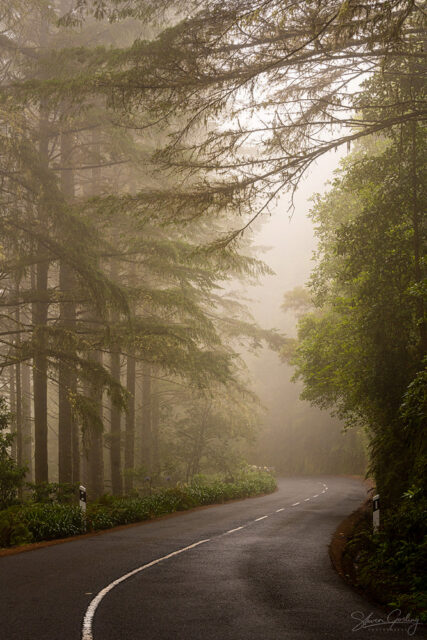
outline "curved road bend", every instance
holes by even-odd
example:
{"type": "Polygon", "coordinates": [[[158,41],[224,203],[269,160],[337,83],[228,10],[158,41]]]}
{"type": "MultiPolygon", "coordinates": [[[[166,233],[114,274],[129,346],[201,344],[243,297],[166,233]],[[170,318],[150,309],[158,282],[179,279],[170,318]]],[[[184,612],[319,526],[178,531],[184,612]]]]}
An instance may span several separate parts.
{"type": "Polygon", "coordinates": [[[361,482],[350,478],[321,477],[281,479],[278,492],[267,496],[218,506],[29,552],[0,558],[0,637],[5,640],[180,640],[361,640],[427,638],[425,629],[409,624],[380,624],[387,616],[387,612],[365,600],[346,585],[331,567],[327,549],[333,532],[341,520],[360,505],[366,494],[361,482]],[[362,622],[370,613],[372,626],[361,628],[362,622]]]}

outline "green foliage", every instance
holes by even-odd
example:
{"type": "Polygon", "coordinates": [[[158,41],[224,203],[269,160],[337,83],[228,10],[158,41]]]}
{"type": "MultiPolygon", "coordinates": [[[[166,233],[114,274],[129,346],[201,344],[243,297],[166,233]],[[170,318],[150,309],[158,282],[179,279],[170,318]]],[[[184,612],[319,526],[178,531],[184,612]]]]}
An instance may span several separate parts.
{"type": "Polygon", "coordinates": [[[415,616],[419,616],[422,621],[427,622],[427,576],[425,570],[427,563],[427,534],[425,525],[427,518],[427,501],[425,492],[415,491],[403,497],[392,511],[381,512],[381,528],[376,532],[372,531],[371,518],[370,514],[360,523],[349,542],[346,551],[352,558],[356,566],[356,576],[358,584],[382,602],[415,616]]]}
{"type": "Polygon", "coordinates": [[[297,286],[284,294],[284,299],[282,305],[282,310],[286,312],[289,311],[293,311],[297,318],[309,312],[313,309],[313,304],[309,290],[301,286],[297,286]]]}
{"type": "MultiPolygon", "coordinates": [[[[134,360],[135,369],[153,364],[157,375],[208,393],[240,382],[233,342],[248,343],[255,348],[264,342],[277,349],[283,340],[277,332],[262,330],[249,318],[243,305],[221,288],[230,278],[253,278],[271,271],[260,259],[231,247],[216,252],[208,250],[214,240],[227,234],[233,224],[227,209],[212,205],[211,196],[199,200],[194,182],[189,195],[182,181],[158,171],[163,160],[154,156],[157,143],[168,139],[169,124],[166,118],[151,137],[132,127],[131,115],[114,113],[115,105],[103,96],[93,97],[98,90],[97,80],[105,62],[114,66],[133,39],[151,30],[142,23],[113,24],[100,31],[92,21],[75,30],[70,23],[59,25],[54,7],[45,11],[44,4],[34,3],[23,13],[3,15],[5,35],[0,37],[0,49],[5,60],[2,79],[5,85],[14,85],[12,93],[0,89],[0,194],[3,267],[6,285],[3,298],[8,333],[18,322],[17,335],[1,354],[5,366],[34,361],[36,375],[59,386],[59,478],[79,477],[75,465],[70,470],[67,440],[60,436],[77,422],[83,453],[94,452],[89,468],[88,489],[98,496],[103,490],[101,449],[88,444],[105,438],[101,401],[104,393],[114,409],[124,413],[133,400],[123,387],[120,372],[107,364],[111,353],[134,360]],[[215,208],[215,220],[208,215],[215,208]],[[93,77],[87,85],[86,73],[93,77]],[[32,324],[22,321],[32,316],[32,324]]],[[[59,500],[59,491],[45,485],[33,489],[35,501],[59,500]]],[[[121,459],[120,439],[105,437],[113,458],[121,459]]],[[[46,416],[35,415],[35,435],[47,431],[46,416]]],[[[47,467],[36,476],[48,478],[47,467]]],[[[45,392],[35,383],[35,395],[45,392]]],[[[112,483],[117,494],[120,477],[112,483]]],[[[40,447],[36,447],[37,457],[43,458],[40,447]]]]}
{"type": "Polygon", "coordinates": [[[245,446],[253,440],[259,418],[259,405],[255,394],[245,388],[238,380],[239,371],[237,370],[236,380],[226,387],[213,384],[204,392],[163,385],[163,392],[175,401],[162,404],[161,411],[161,422],[159,444],[160,467],[165,474],[172,476],[174,481],[182,481],[191,482],[195,476],[201,473],[213,474],[217,473],[226,474],[232,473],[241,465],[245,446]]]}
{"type": "MultiPolygon", "coordinates": [[[[421,181],[426,136],[420,127],[413,129],[408,125],[390,133],[386,144],[377,144],[376,155],[369,155],[363,145],[344,162],[330,192],[323,198],[317,198],[312,214],[319,239],[318,262],[310,283],[317,309],[301,319],[299,326],[299,342],[293,361],[296,366],[296,376],[304,381],[303,398],[324,408],[331,408],[350,425],[361,425],[368,429],[371,454],[371,468],[384,504],[394,505],[408,487],[426,472],[425,367],[423,359],[425,348],[424,301],[421,296],[422,266],[420,259],[426,242],[421,205],[424,190],[421,181]]],[[[383,79],[374,78],[367,88],[365,98],[375,98],[375,93],[391,86],[405,94],[406,89],[398,86],[398,77],[385,88],[383,79]]]]}
{"type": "Polygon", "coordinates": [[[43,482],[41,483],[26,483],[26,487],[31,490],[31,498],[33,502],[38,503],[71,503],[77,499],[79,483],[55,483],[43,482]]]}
{"type": "Polygon", "coordinates": [[[0,397],[0,510],[6,508],[14,503],[17,499],[18,489],[22,486],[24,477],[26,472],[26,467],[19,467],[10,454],[10,449],[16,434],[7,432],[9,428],[10,418],[10,414],[7,409],[5,399],[0,397]]]}
{"type": "Polygon", "coordinates": [[[26,524],[22,519],[21,510],[19,506],[12,506],[7,509],[0,511],[0,547],[7,547],[16,546],[33,542],[33,536],[26,524]]]}
{"type": "Polygon", "coordinates": [[[85,531],[85,523],[80,506],[55,503],[36,503],[36,504],[22,506],[18,513],[21,520],[31,533],[34,541],[39,541],[57,539],[80,534],[85,531]]]}
{"type": "Polygon", "coordinates": [[[427,378],[427,358],[425,358],[423,363],[425,368],[417,373],[404,395],[402,404],[400,408],[400,415],[407,444],[410,448],[413,465],[411,472],[411,480],[413,484],[408,490],[413,495],[419,491],[427,492],[427,378]]]}
{"type": "Polygon", "coordinates": [[[81,534],[88,530],[94,531],[142,521],[169,513],[190,509],[197,506],[220,503],[226,501],[274,491],[276,487],[275,479],[268,471],[253,469],[242,469],[235,478],[226,481],[216,478],[211,481],[195,482],[194,484],[154,491],[152,495],[143,497],[136,496],[119,498],[108,495],[103,496],[96,502],[88,504],[86,518],[82,514],[80,507],[56,502],[28,503],[0,512],[0,546],[6,547],[33,541],[49,540],[81,534]]]}
{"type": "Polygon", "coordinates": [[[0,532],[1,546],[5,547],[28,543],[61,538],[79,534],[85,532],[85,524],[80,507],[66,504],[52,503],[29,504],[19,505],[0,512],[0,532]]]}
{"type": "MultiPolygon", "coordinates": [[[[310,283],[317,309],[300,320],[299,344],[294,357],[297,373],[304,383],[303,397],[320,406],[331,408],[350,425],[364,425],[369,437],[370,465],[382,503],[380,531],[373,533],[369,520],[360,526],[348,547],[356,567],[359,584],[381,601],[419,615],[427,605],[427,581],[422,569],[427,563],[426,510],[427,428],[426,391],[427,387],[425,310],[426,306],[422,256],[426,246],[424,200],[425,142],[425,129],[414,123],[390,129],[385,139],[368,141],[346,159],[328,194],[316,200],[312,215],[316,223],[319,241],[318,262],[310,283]]],[[[362,117],[375,105],[390,101],[389,115],[393,114],[395,99],[423,98],[423,91],[411,74],[411,62],[400,60],[395,63],[395,75],[373,76],[357,98],[362,117]]]]}
{"type": "MultiPolygon", "coordinates": [[[[128,16],[154,16],[150,9],[155,5],[170,18],[175,12],[176,18],[153,40],[138,39],[127,49],[100,50],[96,58],[93,51],[68,53],[71,60],[80,58],[74,77],[49,79],[44,91],[81,96],[85,90],[107,92],[111,102],[127,120],[140,127],[169,118],[176,128],[159,155],[164,164],[190,177],[189,187],[164,196],[163,210],[183,212],[192,219],[200,212],[199,203],[214,218],[218,210],[227,209],[251,214],[252,219],[261,213],[281,188],[294,189],[300,178],[315,159],[338,145],[390,126],[389,110],[365,114],[350,133],[338,124],[354,125],[352,79],[379,69],[388,72],[396,58],[414,56],[413,74],[422,82],[422,37],[425,15],[414,0],[379,0],[374,3],[308,0],[285,4],[280,0],[271,0],[261,4],[256,0],[233,0],[231,10],[220,0],[211,0],[201,3],[191,0],[147,2],[126,2],[103,0],[82,0],[77,3],[79,9],[86,8],[99,19],[119,20],[128,16]],[[206,124],[203,137],[197,141],[192,133],[206,124]],[[299,104],[300,116],[294,119],[295,104],[299,104]],[[254,118],[242,118],[242,114],[255,114],[254,118]],[[256,116],[262,120],[262,126],[256,125],[256,116]],[[364,65],[367,55],[371,64],[364,65]]],[[[404,122],[416,115],[423,117],[422,107],[416,101],[392,100],[396,105],[393,121],[404,122]]],[[[73,11],[70,21],[79,20],[80,14],[73,11]]],[[[241,232],[248,225],[241,222],[241,232]]]]}
{"type": "Polygon", "coordinates": [[[158,490],[149,496],[120,498],[109,496],[105,496],[95,503],[88,505],[87,514],[87,520],[88,528],[92,530],[105,529],[112,527],[141,521],[166,514],[189,509],[197,506],[221,503],[228,500],[243,498],[262,493],[269,493],[275,490],[276,484],[274,477],[268,471],[248,470],[243,470],[228,482],[217,478],[207,481],[206,476],[201,482],[199,478],[191,484],[158,490]]]}

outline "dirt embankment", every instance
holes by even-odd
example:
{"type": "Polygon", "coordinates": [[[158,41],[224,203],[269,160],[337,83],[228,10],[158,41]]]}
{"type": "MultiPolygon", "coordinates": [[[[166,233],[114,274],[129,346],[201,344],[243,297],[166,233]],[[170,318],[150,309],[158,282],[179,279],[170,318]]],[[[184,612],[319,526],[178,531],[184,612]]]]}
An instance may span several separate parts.
{"type": "MultiPolygon", "coordinates": [[[[345,553],[346,546],[358,524],[367,517],[370,517],[372,506],[371,498],[367,498],[365,502],[356,510],[344,519],[339,525],[333,534],[329,548],[329,553],[332,564],[339,575],[353,586],[357,588],[357,576],[355,567],[349,555],[345,553]]],[[[367,493],[372,496],[375,490],[374,483],[372,479],[366,479],[364,483],[367,489],[367,493]]]]}
{"type": "Polygon", "coordinates": [[[371,500],[367,499],[359,508],[342,521],[333,534],[329,548],[329,553],[333,566],[339,575],[353,586],[357,586],[357,580],[356,571],[352,561],[348,554],[344,554],[346,546],[356,527],[361,521],[365,519],[367,515],[371,510],[371,500]]]}

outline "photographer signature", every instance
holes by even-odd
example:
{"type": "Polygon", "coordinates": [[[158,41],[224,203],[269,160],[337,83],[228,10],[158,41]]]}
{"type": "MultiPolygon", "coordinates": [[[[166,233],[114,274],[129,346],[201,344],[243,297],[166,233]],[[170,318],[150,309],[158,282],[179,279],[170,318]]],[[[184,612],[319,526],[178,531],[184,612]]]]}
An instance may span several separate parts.
{"type": "Polygon", "coordinates": [[[357,624],[353,627],[352,631],[358,631],[360,630],[383,626],[384,627],[388,626],[391,632],[397,625],[408,625],[407,632],[408,636],[413,636],[417,629],[419,622],[419,618],[411,618],[409,614],[402,618],[400,609],[395,609],[390,612],[386,618],[375,618],[373,612],[366,614],[360,611],[355,611],[351,613],[351,617],[355,620],[357,620],[357,624]]]}

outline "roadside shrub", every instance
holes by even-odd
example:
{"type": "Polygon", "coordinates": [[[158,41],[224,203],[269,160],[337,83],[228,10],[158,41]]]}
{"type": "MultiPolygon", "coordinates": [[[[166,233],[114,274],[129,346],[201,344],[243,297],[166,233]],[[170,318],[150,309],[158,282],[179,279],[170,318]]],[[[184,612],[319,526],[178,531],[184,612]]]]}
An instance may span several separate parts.
{"type": "Polygon", "coordinates": [[[356,579],[359,586],[370,593],[381,602],[400,609],[404,612],[419,617],[422,621],[427,622],[427,575],[425,571],[427,564],[427,533],[425,524],[427,520],[427,500],[420,489],[407,491],[395,510],[383,511],[380,530],[372,532],[371,518],[367,517],[357,528],[347,546],[346,552],[350,555],[356,570],[356,579]]]}
{"type": "Polygon", "coordinates": [[[97,504],[93,504],[88,507],[86,520],[87,524],[87,531],[93,531],[107,529],[111,528],[117,525],[118,523],[114,521],[111,514],[108,510],[97,504]]]}
{"type": "Polygon", "coordinates": [[[79,506],[69,505],[65,505],[57,503],[25,505],[18,512],[21,519],[32,535],[34,541],[40,541],[61,538],[80,534],[85,531],[85,525],[83,516],[79,506]]]}
{"type": "Polygon", "coordinates": [[[16,546],[29,543],[33,541],[33,536],[26,525],[21,519],[19,511],[19,506],[14,506],[0,512],[0,547],[7,547],[16,546]]]}
{"type": "Polygon", "coordinates": [[[161,515],[189,509],[197,506],[220,503],[228,500],[271,492],[276,488],[275,479],[269,472],[245,469],[232,481],[224,481],[215,476],[210,482],[206,477],[190,485],[158,490],[147,496],[116,497],[106,494],[97,501],[87,505],[86,519],[77,505],[63,504],[54,500],[59,485],[53,484],[42,485],[38,494],[45,502],[31,503],[15,507],[12,512],[0,511],[0,546],[11,546],[28,541],[40,541],[77,535],[86,531],[93,531],[106,529],[116,526],[139,522],[161,515]]]}
{"type": "Polygon", "coordinates": [[[17,500],[18,490],[22,485],[27,468],[18,466],[16,462],[11,456],[9,452],[14,440],[16,434],[8,432],[11,415],[7,409],[5,398],[0,397],[0,509],[5,509],[14,504],[17,500]]]}

